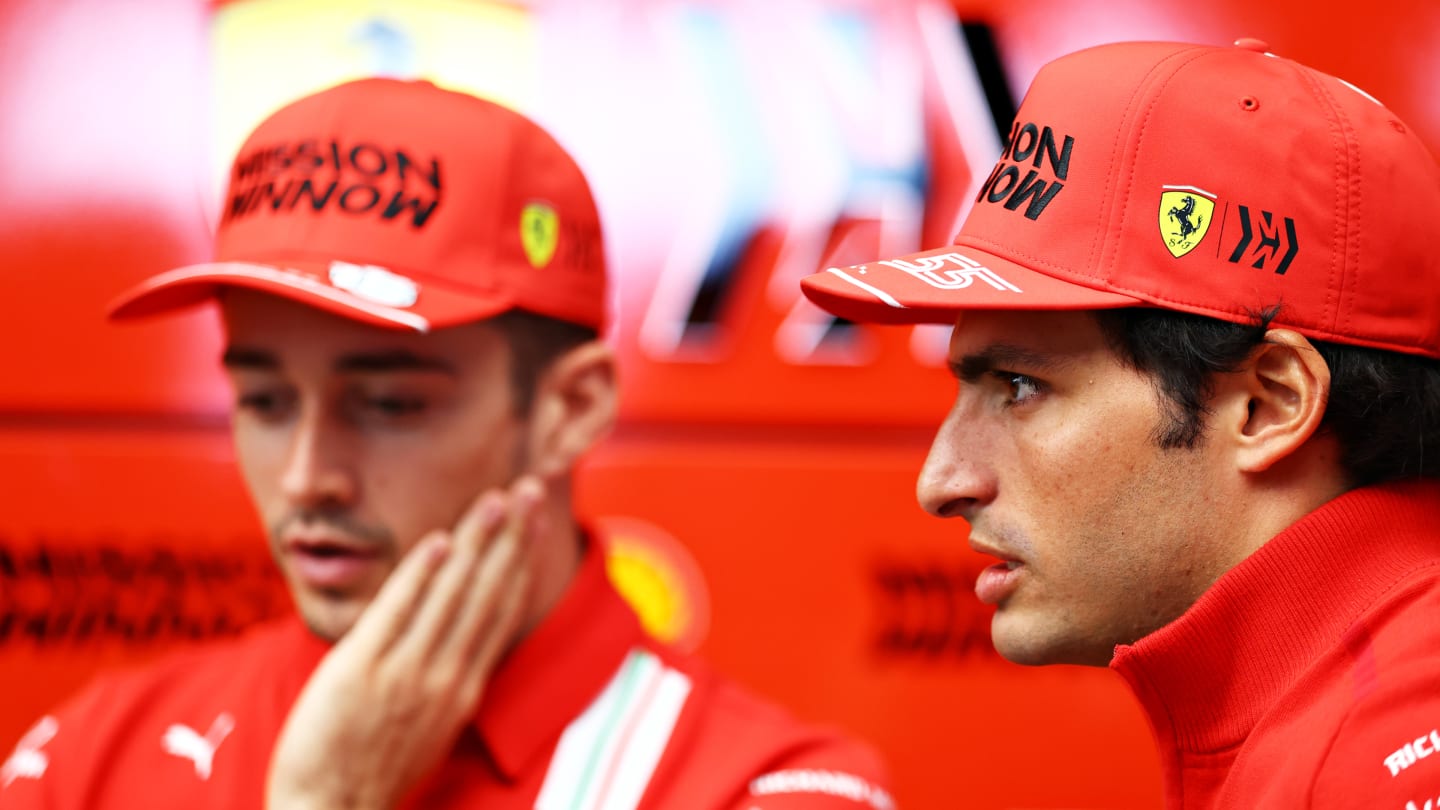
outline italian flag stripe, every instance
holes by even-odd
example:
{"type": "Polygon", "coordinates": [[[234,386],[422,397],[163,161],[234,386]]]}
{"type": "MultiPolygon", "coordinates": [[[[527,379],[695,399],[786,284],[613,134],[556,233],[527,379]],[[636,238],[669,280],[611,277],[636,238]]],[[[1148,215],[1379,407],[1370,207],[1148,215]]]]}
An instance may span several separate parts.
{"type": "Polygon", "coordinates": [[[538,810],[634,810],[649,783],[691,689],[690,678],[663,665],[652,653],[637,649],[631,651],[599,696],[562,734],[534,807],[538,810]]]}

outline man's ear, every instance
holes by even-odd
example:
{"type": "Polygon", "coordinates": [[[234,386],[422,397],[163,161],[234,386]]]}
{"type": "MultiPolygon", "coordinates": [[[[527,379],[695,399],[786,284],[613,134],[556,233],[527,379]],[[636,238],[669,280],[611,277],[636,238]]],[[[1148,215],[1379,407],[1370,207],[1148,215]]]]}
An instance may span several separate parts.
{"type": "Polygon", "coordinates": [[[604,342],[592,341],[573,348],[555,359],[538,380],[530,416],[530,470],[547,480],[554,480],[567,474],[581,456],[609,432],[615,422],[617,407],[616,365],[613,350],[604,342]]]}
{"type": "Polygon", "coordinates": [[[1325,414],[1331,379],[1329,366],[1307,338],[1292,330],[1276,329],[1267,332],[1264,343],[1256,349],[1242,369],[1229,379],[1230,401],[1238,406],[1243,402],[1245,410],[1230,422],[1238,467],[1244,472],[1262,472],[1295,453],[1317,432],[1325,414]]]}

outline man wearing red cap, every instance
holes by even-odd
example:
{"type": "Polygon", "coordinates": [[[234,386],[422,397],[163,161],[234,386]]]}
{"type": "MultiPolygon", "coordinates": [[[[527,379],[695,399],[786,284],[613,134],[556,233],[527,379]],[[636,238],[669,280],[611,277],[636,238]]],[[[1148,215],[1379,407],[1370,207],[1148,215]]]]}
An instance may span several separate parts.
{"type": "Polygon", "coordinates": [[[837,735],[809,728],[644,635],[635,617],[607,581],[602,556],[571,513],[570,470],[613,421],[616,404],[614,357],[597,336],[604,323],[606,276],[599,218],[585,178],[568,154],[538,126],[511,110],[426,83],[369,78],[301,99],[270,116],[247,140],[234,163],[213,262],[157,275],[120,299],[112,315],[131,319],[213,299],[227,332],[224,364],[235,389],[234,435],[239,463],[299,615],[228,644],[183,654],[147,671],[106,678],[33,727],[0,770],[0,801],[6,808],[424,808],[882,810],[893,807],[873,751],[837,735]]]}
{"type": "Polygon", "coordinates": [[[911,256],[821,272],[802,281],[806,296],[835,314],[857,321],[953,323],[948,362],[960,388],[919,476],[918,495],[927,512],[967,520],[971,548],[1000,560],[977,578],[977,597],[996,608],[991,631],[997,651],[1016,663],[1109,665],[1133,687],[1160,745],[1167,807],[1432,809],[1440,800],[1440,463],[1440,254],[1425,235],[1440,204],[1440,167],[1408,127],[1372,98],[1345,82],[1266,52],[1264,44],[1244,39],[1231,48],[1132,42],[1089,49],[1051,62],[1034,79],[999,159],[953,245],[911,256]]]}

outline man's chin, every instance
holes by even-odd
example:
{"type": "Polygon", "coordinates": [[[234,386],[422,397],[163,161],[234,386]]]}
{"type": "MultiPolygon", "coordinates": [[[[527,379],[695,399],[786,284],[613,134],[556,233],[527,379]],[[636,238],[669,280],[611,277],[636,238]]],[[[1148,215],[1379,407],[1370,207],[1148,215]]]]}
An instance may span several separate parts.
{"type": "Polygon", "coordinates": [[[334,643],[344,636],[358,620],[365,605],[357,600],[321,600],[311,597],[300,601],[298,608],[303,621],[312,634],[325,641],[334,643]]]}
{"type": "Polygon", "coordinates": [[[1055,632],[1047,633],[1029,623],[1021,621],[1016,616],[1005,616],[998,612],[992,620],[991,636],[994,648],[1001,657],[1013,663],[1025,666],[1044,666],[1058,664],[1065,664],[1103,667],[1108,666],[1113,648],[1098,652],[1075,640],[1066,638],[1055,632]]]}
{"type": "Polygon", "coordinates": [[[1043,650],[1037,650],[1034,646],[1008,643],[998,638],[992,638],[996,652],[1003,658],[1012,663],[1025,666],[1041,666],[1056,663],[1051,657],[1046,655],[1043,650]]]}

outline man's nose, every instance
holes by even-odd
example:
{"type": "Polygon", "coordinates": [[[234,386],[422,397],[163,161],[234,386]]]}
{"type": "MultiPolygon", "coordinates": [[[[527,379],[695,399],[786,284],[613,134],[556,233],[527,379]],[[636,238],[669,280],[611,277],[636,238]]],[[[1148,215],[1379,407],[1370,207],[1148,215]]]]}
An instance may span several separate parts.
{"type": "Polygon", "coordinates": [[[290,443],[281,482],[282,493],[295,506],[314,507],[350,504],[357,495],[357,486],[348,451],[350,444],[342,427],[334,424],[317,408],[306,408],[298,421],[290,443]]]}
{"type": "Polygon", "coordinates": [[[917,480],[917,497],[921,505],[929,514],[939,517],[959,517],[971,520],[978,509],[995,499],[998,484],[992,453],[987,451],[982,428],[974,419],[968,418],[957,405],[938,430],[917,480]]]}

